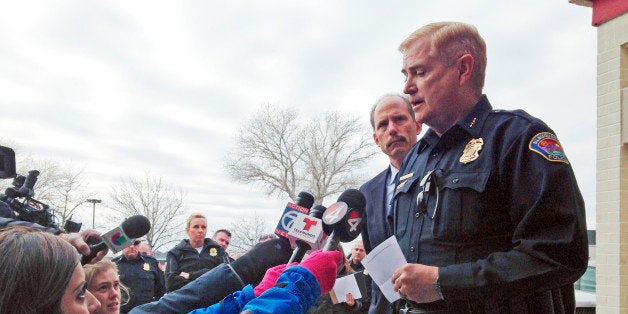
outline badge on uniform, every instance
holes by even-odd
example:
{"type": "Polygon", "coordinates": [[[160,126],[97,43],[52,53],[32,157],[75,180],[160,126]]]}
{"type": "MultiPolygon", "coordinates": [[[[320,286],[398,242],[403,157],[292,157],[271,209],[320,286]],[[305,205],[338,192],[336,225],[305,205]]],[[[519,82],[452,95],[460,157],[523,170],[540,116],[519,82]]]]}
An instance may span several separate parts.
{"type": "Polygon", "coordinates": [[[476,139],[471,139],[466,145],[463,151],[463,153],[459,160],[461,163],[466,164],[476,160],[479,156],[479,152],[482,148],[483,144],[483,140],[482,138],[478,138],[476,139]]]}
{"type": "Polygon", "coordinates": [[[531,140],[529,144],[529,149],[534,152],[538,153],[546,159],[553,162],[563,162],[569,165],[569,162],[563,150],[562,146],[558,140],[555,134],[548,132],[542,132],[535,135],[531,140]]]}
{"type": "Polygon", "coordinates": [[[215,248],[210,248],[210,256],[214,257],[217,256],[217,249],[215,248]]]}
{"type": "Polygon", "coordinates": [[[150,271],[150,264],[146,262],[143,264],[143,270],[148,271],[150,271]]]}

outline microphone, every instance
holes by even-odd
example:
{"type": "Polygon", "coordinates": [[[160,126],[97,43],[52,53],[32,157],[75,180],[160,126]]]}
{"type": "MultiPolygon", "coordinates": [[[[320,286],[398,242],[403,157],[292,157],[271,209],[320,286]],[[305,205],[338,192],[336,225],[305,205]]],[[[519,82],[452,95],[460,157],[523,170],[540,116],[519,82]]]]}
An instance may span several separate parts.
{"type": "Polygon", "coordinates": [[[314,198],[310,193],[303,191],[298,194],[296,201],[296,204],[305,208],[310,209],[312,206],[314,202],[314,198]]]}
{"type": "MultiPolygon", "coordinates": [[[[314,197],[310,194],[306,192],[300,192],[296,199],[296,203],[288,203],[280,220],[275,231],[279,238],[256,244],[251,250],[233,262],[229,264],[244,283],[256,285],[262,280],[268,268],[284,263],[293,253],[289,235],[288,236],[289,228],[283,221],[285,216],[288,221],[290,216],[293,218],[298,213],[305,215],[313,205],[314,197]]],[[[296,245],[294,239],[292,244],[296,245]]]]}
{"type": "Polygon", "coordinates": [[[308,250],[315,250],[321,248],[326,238],[327,234],[324,233],[322,220],[321,219],[327,208],[321,205],[317,205],[310,211],[309,215],[301,219],[300,220],[305,223],[304,225],[297,223],[299,222],[298,218],[293,220],[293,224],[289,234],[290,235],[294,234],[295,242],[296,246],[290,259],[287,264],[291,264],[293,262],[300,262],[308,250]]]}
{"type": "Polygon", "coordinates": [[[296,200],[296,204],[289,202],[288,203],[275,229],[275,234],[285,239],[289,240],[292,248],[296,247],[296,238],[292,235],[289,234],[296,219],[303,220],[303,216],[307,216],[308,213],[314,201],[314,197],[308,192],[300,192],[296,200]]]}
{"type": "Polygon", "coordinates": [[[114,253],[116,253],[129,246],[134,242],[134,239],[139,238],[145,235],[150,231],[151,225],[147,217],[140,215],[134,215],[124,220],[121,225],[106,233],[101,236],[102,241],[94,244],[89,245],[90,250],[90,254],[86,255],[81,258],[81,264],[84,265],[90,261],[101,251],[108,248],[114,253]]]}
{"type": "Polygon", "coordinates": [[[359,191],[355,189],[348,189],[339,196],[337,203],[332,204],[324,213],[322,219],[326,230],[330,235],[322,251],[327,251],[336,250],[339,242],[349,242],[355,239],[361,233],[364,222],[364,213],[366,201],[364,195],[359,191]]]}

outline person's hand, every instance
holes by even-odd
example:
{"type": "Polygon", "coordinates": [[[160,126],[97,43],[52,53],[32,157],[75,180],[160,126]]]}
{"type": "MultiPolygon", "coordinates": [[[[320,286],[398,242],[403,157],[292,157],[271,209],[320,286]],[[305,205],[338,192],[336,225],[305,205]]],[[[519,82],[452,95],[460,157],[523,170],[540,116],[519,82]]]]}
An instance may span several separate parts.
{"type": "Polygon", "coordinates": [[[414,301],[418,303],[427,303],[439,300],[440,296],[434,285],[435,280],[438,276],[438,267],[416,264],[405,264],[396,270],[392,276],[393,290],[399,292],[402,298],[414,301]]]}
{"type": "Polygon", "coordinates": [[[189,273],[185,272],[181,272],[180,275],[182,277],[186,279],[189,279],[189,273]]]}
{"type": "MultiPolygon", "coordinates": [[[[77,233],[63,233],[58,235],[76,248],[79,253],[85,256],[91,254],[90,249],[87,243],[96,243],[101,240],[100,233],[92,229],[88,229],[77,233]]],[[[88,263],[95,263],[103,259],[106,254],[108,253],[108,249],[106,249],[97,253],[97,255],[88,263]]]]}
{"type": "Polygon", "coordinates": [[[346,301],[347,305],[351,306],[352,307],[356,304],[355,299],[351,293],[347,293],[346,297],[346,301]]]}
{"type": "Polygon", "coordinates": [[[275,285],[279,276],[288,266],[296,265],[299,264],[295,262],[289,265],[285,264],[278,265],[270,268],[266,271],[265,275],[262,280],[254,289],[254,293],[256,297],[262,294],[262,293],[275,285]]]}
{"type": "Polygon", "coordinates": [[[316,277],[321,289],[321,295],[328,293],[333,287],[336,278],[338,267],[343,261],[344,255],[340,252],[335,250],[333,251],[325,251],[317,250],[310,254],[300,265],[308,269],[316,277]]]}

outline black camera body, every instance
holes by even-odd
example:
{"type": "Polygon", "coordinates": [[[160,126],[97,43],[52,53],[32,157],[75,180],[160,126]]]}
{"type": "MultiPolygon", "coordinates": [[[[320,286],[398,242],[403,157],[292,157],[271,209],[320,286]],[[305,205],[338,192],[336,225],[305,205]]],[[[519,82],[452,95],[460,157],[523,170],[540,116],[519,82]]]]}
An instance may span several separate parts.
{"type": "Polygon", "coordinates": [[[9,205],[13,212],[4,214],[10,218],[36,223],[43,226],[67,231],[68,232],[79,232],[82,224],[67,220],[63,230],[58,226],[57,219],[48,205],[41,202],[33,198],[34,194],[34,186],[40,173],[38,170],[30,170],[26,176],[16,174],[15,155],[13,149],[4,146],[0,146],[0,178],[4,179],[13,178],[12,187],[7,188],[4,194],[0,194],[0,200],[9,205]]]}

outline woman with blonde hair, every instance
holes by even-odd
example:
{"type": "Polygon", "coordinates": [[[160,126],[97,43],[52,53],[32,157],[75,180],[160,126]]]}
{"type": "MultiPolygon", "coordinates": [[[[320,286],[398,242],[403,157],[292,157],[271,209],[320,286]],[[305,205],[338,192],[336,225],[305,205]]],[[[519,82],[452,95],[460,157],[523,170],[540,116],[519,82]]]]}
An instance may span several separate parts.
{"type": "Polygon", "coordinates": [[[125,300],[128,300],[128,291],[126,287],[120,283],[118,272],[118,268],[116,264],[109,260],[102,260],[94,264],[89,264],[84,266],[86,278],[88,284],[87,289],[97,298],[101,305],[100,309],[95,313],[102,314],[119,314],[121,305],[123,295],[125,300]]]}
{"type": "Polygon", "coordinates": [[[172,292],[180,288],[204,274],[222,263],[230,263],[229,256],[220,244],[213,240],[206,237],[207,229],[207,220],[205,216],[199,213],[194,213],[189,216],[185,231],[189,238],[183,240],[167,253],[166,286],[168,292],[172,292]]]}

